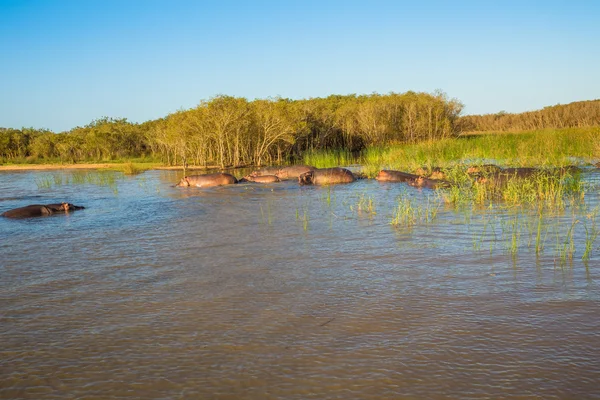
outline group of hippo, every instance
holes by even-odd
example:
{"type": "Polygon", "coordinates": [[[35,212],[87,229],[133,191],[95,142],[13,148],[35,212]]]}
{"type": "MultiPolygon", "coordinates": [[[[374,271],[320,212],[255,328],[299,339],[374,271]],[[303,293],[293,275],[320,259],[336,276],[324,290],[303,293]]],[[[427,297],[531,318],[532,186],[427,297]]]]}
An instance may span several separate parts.
{"type": "MultiPolygon", "coordinates": [[[[279,182],[285,180],[297,179],[300,185],[326,185],[353,182],[364,177],[353,173],[347,169],[339,167],[319,169],[311,166],[303,165],[297,165],[280,168],[276,167],[266,167],[255,171],[239,180],[229,173],[217,173],[186,176],[175,186],[184,187],[199,187],[203,188],[247,182],[266,183],[279,182]]],[[[386,182],[404,182],[413,186],[432,188],[447,187],[449,183],[441,179],[427,178],[421,175],[411,174],[399,171],[387,170],[381,170],[375,179],[386,182]]]]}
{"type": "Polygon", "coordinates": [[[349,183],[354,181],[358,178],[348,169],[338,167],[332,168],[318,169],[314,167],[305,165],[295,165],[286,167],[266,167],[255,171],[239,180],[232,175],[227,173],[215,173],[189,176],[185,176],[176,186],[185,187],[193,186],[202,188],[246,182],[267,183],[279,182],[284,180],[297,179],[301,185],[323,185],[341,183],[349,183]]]}
{"type": "MultiPolygon", "coordinates": [[[[343,183],[350,183],[365,176],[355,174],[347,169],[338,167],[319,169],[305,164],[285,167],[266,167],[255,171],[239,180],[229,173],[218,173],[188,176],[184,177],[176,186],[185,187],[208,187],[233,184],[245,182],[270,183],[293,179],[297,179],[300,185],[325,185],[343,183]]],[[[561,174],[579,171],[579,168],[575,166],[558,168],[553,170],[546,170],[535,168],[502,168],[492,164],[469,167],[466,172],[474,181],[480,183],[493,182],[497,184],[504,183],[513,178],[526,178],[539,174],[547,173],[552,174],[561,174]]],[[[429,170],[418,168],[414,174],[395,170],[381,170],[374,179],[383,182],[402,182],[415,187],[434,189],[451,187],[451,182],[447,180],[445,172],[440,168],[433,168],[429,170]]]]}
{"type": "MultiPolygon", "coordinates": [[[[279,182],[285,180],[297,179],[300,185],[326,185],[344,183],[350,183],[365,176],[355,174],[349,170],[341,167],[319,169],[308,165],[296,165],[284,167],[266,167],[255,171],[239,180],[229,173],[216,173],[186,176],[175,186],[182,187],[198,187],[203,188],[247,182],[266,183],[279,182]]],[[[445,179],[444,171],[438,167],[428,170],[418,169],[415,174],[392,170],[381,170],[374,179],[384,182],[402,182],[415,187],[433,189],[450,187],[451,183],[445,179]]],[[[491,181],[496,184],[500,184],[514,178],[525,178],[545,171],[535,168],[501,168],[492,164],[469,167],[466,171],[477,182],[483,183],[491,181]]],[[[59,204],[31,205],[4,212],[1,216],[11,218],[24,218],[50,215],[83,209],[84,207],[66,203],[59,204]]],[[[560,169],[557,173],[575,172],[579,167],[565,167],[560,169]]],[[[549,171],[553,174],[558,171],[549,171]]]]}

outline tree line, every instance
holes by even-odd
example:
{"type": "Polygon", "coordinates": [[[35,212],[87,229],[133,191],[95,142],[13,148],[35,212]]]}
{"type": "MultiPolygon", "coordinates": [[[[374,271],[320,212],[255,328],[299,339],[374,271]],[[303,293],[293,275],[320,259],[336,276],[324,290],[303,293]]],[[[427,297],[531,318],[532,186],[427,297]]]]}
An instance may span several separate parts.
{"type": "Polygon", "coordinates": [[[172,165],[206,165],[231,166],[272,164],[288,162],[301,158],[304,151],[342,148],[357,152],[368,146],[439,139],[459,135],[457,120],[463,106],[458,100],[450,99],[442,92],[430,93],[407,92],[402,94],[334,95],[324,98],[293,100],[280,98],[249,100],[239,97],[219,96],[203,101],[195,108],[179,111],[162,118],[139,124],[129,122],[125,119],[101,118],[83,127],[76,127],[67,132],[55,133],[48,130],[0,128],[0,159],[4,162],[16,161],[41,162],[96,162],[120,159],[151,158],[172,165]]]}
{"type": "Polygon", "coordinates": [[[448,98],[443,92],[420,93],[410,91],[402,94],[341,95],[297,100],[278,98],[249,100],[242,98],[222,95],[201,101],[197,107],[176,112],[162,118],[141,123],[131,123],[125,119],[101,118],[85,126],[58,133],[43,129],[24,128],[20,129],[0,128],[0,162],[96,162],[143,158],[162,162],[168,165],[233,166],[274,164],[297,161],[308,151],[334,149],[343,149],[357,153],[369,146],[382,146],[455,137],[465,131],[507,131],[600,125],[600,100],[588,101],[550,107],[537,111],[518,114],[503,113],[483,115],[460,116],[463,106],[458,100],[448,98]]]}
{"type": "Polygon", "coordinates": [[[488,131],[501,132],[509,132],[544,129],[551,128],[571,128],[600,126],[600,100],[592,100],[575,102],[564,105],[549,106],[537,111],[518,113],[512,113],[500,112],[495,114],[475,115],[464,116],[460,118],[460,130],[466,132],[484,132],[488,131]]]}

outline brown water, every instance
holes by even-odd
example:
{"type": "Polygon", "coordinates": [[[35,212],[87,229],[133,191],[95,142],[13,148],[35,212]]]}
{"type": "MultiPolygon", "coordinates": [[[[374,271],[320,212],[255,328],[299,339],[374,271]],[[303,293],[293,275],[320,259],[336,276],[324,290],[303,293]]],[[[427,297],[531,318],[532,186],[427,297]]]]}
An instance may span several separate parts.
{"type": "MultiPolygon", "coordinates": [[[[544,252],[536,258],[527,229],[520,234],[517,254],[511,254],[503,221],[511,221],[512,212],[483,210],[467,211],[442,206],[434,223],[418,225],[410,229],[390,226],[398,195],[435,203],[433,192],[367,180],[329,188],[299,187],[295,182],[267,185],[246,184],[205,190],[173,188],[177,173],[155,171],[117,180],[116,185],[67,184],[38,187],[42,172],[0,173],[0,212],[27,204],[67,201],[88,207],[72,214],[25,220],[0,219],[0,399],[112,399],[117,398],[182,399],[237,399],[528,398],[551,399],[600,398],[600,304],[598,240],[589,262],[583,263],[585,208],[556,217],[549,225],[544,252]],[[575,255],[563,263],[557,249],[575,214],[580,220],[574,231],[575,255]],[[361,198],[371,198],[377,214],[356,210],[361,198]],[[483,221],[494,216],[495,229],[483,221]]],[[[587,192],[587,207],[599,205],[597,184],[587,192]]],[[[591,183],[598,179],[596,172],[586,174],[591,183]]]]}

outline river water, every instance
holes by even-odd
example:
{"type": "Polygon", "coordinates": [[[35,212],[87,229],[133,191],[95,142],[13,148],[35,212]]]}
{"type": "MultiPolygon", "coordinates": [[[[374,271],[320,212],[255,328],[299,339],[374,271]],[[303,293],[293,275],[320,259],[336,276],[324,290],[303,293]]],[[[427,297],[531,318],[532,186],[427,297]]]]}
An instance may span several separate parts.
{"type": "MultiPolygon", "coordinates": [[[[93,183],[74,179],[75,171],[0,173],[0,212],[25,205],[67,201],[87,208],[70,214],[22,220],[0,218],[0,399],[239,399],[528,398],[551,399],[600,398],[600,250],[595,240],[590,260],[581,260],[586,236],[594,225],[585,216],[599,203],[597,185],[591,185],[586,196],[587,207],[557,215],[544,229],[545,248],[537,257],[525,222],[518,234],[517,251],[511,251],[510,221],[527,219],[507,211],[463,210],[442,204],[433,222],[403,228],[390,224],[400,197],[421,204],[437,204],[433,192],[369,180],[329,187],[301,187],[293,181],[267,185],[244,184],[208,189],[174,188],[179,173],[168,171],[149,171],[131,178],[114,173],[114,180],[93,183]],[[564,257],[563,239],[573,225],[574,256],[564,257]]],[[[600,179],[597,172],[587,172],[586,180],[593,183],[600,179]]]]}

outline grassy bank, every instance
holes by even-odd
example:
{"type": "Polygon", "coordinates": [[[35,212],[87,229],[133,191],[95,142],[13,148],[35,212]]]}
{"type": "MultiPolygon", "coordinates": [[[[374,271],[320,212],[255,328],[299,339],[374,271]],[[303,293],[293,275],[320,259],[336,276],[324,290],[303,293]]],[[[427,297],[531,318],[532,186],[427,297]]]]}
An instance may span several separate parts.
{"type": "Polygon", "coordinates": [[[161,163],[140,162],[122,161],[123,162],[101,163],[85,163],[71,164],[59,163],[33,164],[21,163],[0,165],[0,171],[38,170],[52,170],[69,169],[84,170],[89,169],[110,170],[119,171],[128,174],[136,174],[147,170],[163,168],[161,163]]]}
{"type": "Polygon", "coordinates": [[[423,167],[441,167],[446,168],[458,165],[483,164],[492,163],[502,166],[523,167],[521,166],[552,167],[571,165],[583,165],[598,162],[600,158],[600,128],[569,128],[567,129],[553,129],[515,133],[493,133],[463,136],[458,138],[424,142],[416,144],[406,144],[367,148],[358,156],[352,156],[349,152],[341,150],[313,152],[305,154],[304,163],[321,167],[329,167],[341,165],[362,164],[368,176],[372,176],[382,169],[394,169],[406,171],[413,171],[423,167]]]}
{"type": "MultiPolygon", "coordinates": [[[[162,163],[158,162],[146,162],[120,161],[119,162],[101,163],[76,163],[72,164],[66,163],[46,163],[42,164],[34,163],[15,163],[0,165],[0,171],[39,170],[92,170],[90,169],[119,171],[128,174],[136,174],[148,170],[182,170],[182,166],[166,166],[162,163]]],[[[209,169],[217,169],[217,166],[188,166],[187,169],[190,170],[201,171],[209,169]]]]}

